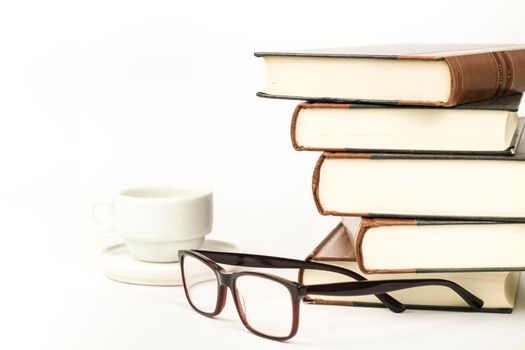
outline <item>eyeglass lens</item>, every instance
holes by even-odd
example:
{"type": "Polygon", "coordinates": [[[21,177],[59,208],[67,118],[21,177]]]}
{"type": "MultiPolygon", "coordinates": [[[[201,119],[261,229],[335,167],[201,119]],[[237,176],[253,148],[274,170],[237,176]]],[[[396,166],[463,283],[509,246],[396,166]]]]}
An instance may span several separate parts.
{"type": "Polygon", "coordinates": [[[204,313],[211,314],[215,312],[218,303],[219,285],[216,275],[212,269],[206,264],[200,260],[187,254],[183,259],[182,264],[185,286],[190,303],[198,310],[204,313]]]}
{"type": "Polygon", "coordinates": [[[241,275],[236,279],[235,286],[235,291],[241,311],[241,317],[244,317],[246,323],[254,330],[265,335],[273,337],[286,337],[290,335],[293,327],[293,301],[289,290],[282,284],[271,279],[260,276],[250,275],[241,275]]]}

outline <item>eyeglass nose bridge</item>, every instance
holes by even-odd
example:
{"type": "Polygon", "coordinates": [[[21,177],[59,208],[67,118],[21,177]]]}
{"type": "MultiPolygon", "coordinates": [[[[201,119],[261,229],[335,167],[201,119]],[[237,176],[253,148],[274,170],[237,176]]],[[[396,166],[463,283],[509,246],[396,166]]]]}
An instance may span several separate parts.
{"type": "Polygon", "coordinates": [[[222,285],[228,287],[232,285],[234,276],[234,272],[228,271],[220,271],[219,276],[219,281],[220,285],[222,285]]]}

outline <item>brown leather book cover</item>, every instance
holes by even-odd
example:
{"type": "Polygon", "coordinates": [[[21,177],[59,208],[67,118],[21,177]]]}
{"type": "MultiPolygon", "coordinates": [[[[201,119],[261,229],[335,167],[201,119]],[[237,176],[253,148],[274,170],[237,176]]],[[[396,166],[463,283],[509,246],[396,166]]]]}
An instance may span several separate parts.
{"type": "Polygon", "coordinates": [[[339,223],[314,249],[307,258],[307,260],[315,260],[320,259],[326,261],[334,260],[341,261],[356,261],[356,256],[353,243],[347,234],[345,229],[342,223],[339,223]]]}
{"type": "MultiPolygon", "coordinates": [[[[355,252],[353,243],[342,224],[338,224],[314,249],[306,258],[306,260],[324,263],[336,263],[355,262],[358,258],[355,252]]],[[[384,307],[381,303],[371,303],[359,301],[335,300],[317,296],[307,296],[304,299],[305,303],[314,304],[334,305],[364,307],[384,307]]],[[[432,305],[412,304],[406,303],[407,308],[412,309],[450,311],[473,311],[467,307],[432,305]]],[[[480,312],[497,313],[511,313],[514,308],[502,307],[485,307],[480,312]]],[[[304,283],[304,270],[299,270],[298,283],[304,283]]],[[[377,222],[377,224],[398,224],[399,220],[391,220],[385,219],[385,222],[381,223],[377,222]]],[[[402,271],[408,274],[406,278],[414,278],[410,274],[414,271],[402,271]]]]}
{"type": "MultiPolygon", "coordinates": [[[[511,155],[515,152],[520,135],[525,125],[522,118],[520,118],[520,124],[511,142],[510,147],[502,151],[436,151],[409,149],[403,150],[373,149],[331,148],[316,148],[301,146],[297,141],[297,137],[296,128],[299,115],[303,109],[347,109],[362,108],[401,109],[421,108],[428,109],[435,109],[441,107],[387,106],[389,105],[346,103],[312,103],[306,102],[298,104],[293,112],[290,131],[292,145],[296,151],[316,151],[339,152],[368,153],[373,152],[396,153],[410,153],[419,154],[417,153],[462,154],[511,155]]],[[[522,93],[508,96],[456,106],[450,108],[457,109],[486,110],[503,110],[511,112],[517,112],[522,98],[522,93]]]]}
{"type": "MultiPolygon", "coordinates": [[[[308,50],[284,52],[255,52],[256,57],[278,56],[311,57],[344,58],[372,58],[406,60],[444,60],[448,66],[451,74],[451,91],[448,99],[445,103],[414,101],[376,101],[383,103],[407,105],[432,105],[451,106],[509,95],[525,91],[525,45],[505,44],[498,45],[490,44],[399,44],[395,45],[385,45],[316,50],[308,50]]],[[[312,99],[307,96],[288,96],[272,95],[260,92],[256,95],[263,97],[322,101],[331,102],[357,101],[355,100],[325,97],[312,99]]],[[[369,100],[365,102],[373,102],[369,100]]]]}

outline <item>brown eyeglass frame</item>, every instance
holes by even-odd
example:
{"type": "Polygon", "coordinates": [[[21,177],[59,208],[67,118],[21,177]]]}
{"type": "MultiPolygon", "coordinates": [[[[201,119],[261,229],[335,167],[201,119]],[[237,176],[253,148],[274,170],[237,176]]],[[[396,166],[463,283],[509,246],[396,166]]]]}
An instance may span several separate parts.
{"type": "Polygon", "coordinates": [[[178,254],[181,268],[183,283],[187,300],[195,311],[207,317],[213,317],[219,314],[225,306],[227,293],[226,288],[230,288],[236,308],[244,326],[253,333],[259,336],[274,340],[283,341],[290,339],[298,332],[300,301],[307,295],[353,296],[374,294],[384,305],[392,311],[398,313],[402,312],[407,308],[394,298],[386,293],[403,289],[426,286],[441,286],[450,288],[455,292],[474,310],[480,310],[484,302],[459,285],[451,281],[442,279],[413,279],[391,280],[378,280],[370,281],[356,272],[341,267],[315,262],[270,256],[201,250],[180,250],[178,254]],[[236,290],[236,281],[238,277],[246,275],[269,279],[282,285],[290,292],[293,315],[291,332],[287,336],[281,337],[276,337],[259,332],[251,327],[242,308],[240,297],[236,290]],[[217,302],[215,310],[209,313],[203,312],[193,305],[188,290],[184,273],[184,260],[187,255],[199,260],[206,265],[215,273],[218,284],[217,302]],[[227,271],[218,264],[260,268],[299,269],[321,270],[342,274],[357,280],[350,282],[310,285],[306,285],[277,276],[271,274],[247,271],[243,272],[235,272],[227,271]]]}

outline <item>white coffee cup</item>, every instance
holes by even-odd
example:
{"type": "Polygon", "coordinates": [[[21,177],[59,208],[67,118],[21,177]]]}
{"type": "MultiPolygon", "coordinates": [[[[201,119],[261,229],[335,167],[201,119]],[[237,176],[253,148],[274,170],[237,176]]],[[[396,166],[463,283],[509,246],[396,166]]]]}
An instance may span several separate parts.
{"type": "Polygon", "coordinates": [[[212,192],[207,189],[196,189],[161,187],[139,187],[122,190],[118,192],[110,203],[96,203],[93,207],[93,218],[99,229],[103,231],[114,231],[123,238],[132,256],[139,260],[151,262],[173,262],[178,260],[178,249],[198,249],[203,243],[206,235],[211,232],[213,212],[213,199],[212,192]],[[110,218],[103,220],[101,213],[104,209],[111,213],[110,218]]]}

